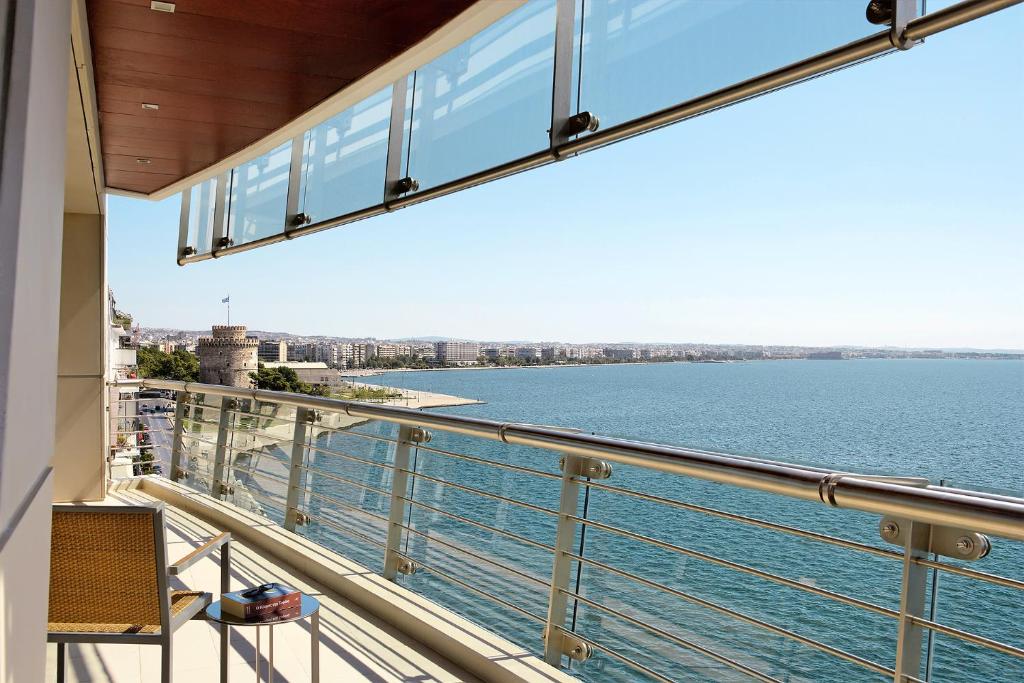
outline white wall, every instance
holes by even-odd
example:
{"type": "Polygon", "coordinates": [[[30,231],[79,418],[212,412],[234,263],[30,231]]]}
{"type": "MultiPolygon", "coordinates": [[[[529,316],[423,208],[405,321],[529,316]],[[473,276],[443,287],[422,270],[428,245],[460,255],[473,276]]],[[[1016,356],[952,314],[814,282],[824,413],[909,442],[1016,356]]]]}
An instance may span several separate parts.
{"type": "Polygon", "coordinates": [[[0,69],[10,75],[0,86],[6,91],[6,108],[2,113],[2,155],[0,159],[0,640],[0,682],[43,681],[45,660],[46,598],[48,591],[50,502],[50,464],[54,444],[66,114],[70,17],[70,3],[53,0],[0,0],[0,20],[14,27],[0,26],[0,44],[10,36],[13,43],[0,45],[9,62],[0,69]]]}
{"type": "Polygon", "coordinates": [[[104,216],[97,214],[64,213],[59,332],[56,439],[52,461],[54,472],[53,501],[60,502],[99,500],[104,497],[106,486],[106,435],[109,425],[106,412],[108,392],[105,384],[108,348],[107,295],[105,264],[105,235],[104,216]]]}

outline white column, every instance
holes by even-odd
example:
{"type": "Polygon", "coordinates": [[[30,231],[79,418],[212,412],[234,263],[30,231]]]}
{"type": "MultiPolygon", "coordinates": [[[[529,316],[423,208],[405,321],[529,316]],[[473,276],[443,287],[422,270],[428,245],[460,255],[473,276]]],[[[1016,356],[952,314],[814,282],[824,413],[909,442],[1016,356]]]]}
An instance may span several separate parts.
{"type": "Polygon", "coordinates": [[[0,568],[0,681],[44,681],[49,558],[51,463],[54,443],[65,147],[69,57],[70,3],[45,0],[19,0],[16,4],[0,0],[0,92],[6,95],[0,106],[0,134],[2,138],[0,165],[0,568]]]}

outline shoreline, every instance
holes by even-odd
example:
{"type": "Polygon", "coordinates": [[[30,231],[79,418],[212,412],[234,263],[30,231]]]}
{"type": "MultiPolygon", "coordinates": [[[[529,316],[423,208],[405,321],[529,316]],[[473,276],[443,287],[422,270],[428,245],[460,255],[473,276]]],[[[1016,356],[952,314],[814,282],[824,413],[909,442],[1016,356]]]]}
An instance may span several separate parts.
{"type": "MultiPolygon", "coordinates": [[[[340,377],[369,377],[398,372],[476,371],[487,370],[534,370],[539,369],[603,367],[645,365],[698,364],[731,364],[756,362],[752,359],[732,360],[685,361],[662,361],[658,362],[646,361],[610,363],[575,363],[524,365],[510,365],[504,366],[482,365],[420,368],[391,368],[357,369],[346,371],[340,371],[340,377]]],[[[803,359],[762,359],[766,360],[805,360],[803,359]]]]}
{"type": "Polygon", "coordinates": [[[611,367],[645,365],[704,364],[735,364],[765,362],[808,361],[819,362],[888,361],[1016,361],[1016,358],[854,358],[832,359],[788,358],[765,358],[757,359],[651,361],[632,361],[613,363],[571,363],[528,365],[508,365],[504,366],[482,365],[417,368],[359,368],[340,372],[340,377],[351,378],[378,376],[389,373],[419,372],[477,371],[488,370],[531,370],[563,368],[611,367]]]}

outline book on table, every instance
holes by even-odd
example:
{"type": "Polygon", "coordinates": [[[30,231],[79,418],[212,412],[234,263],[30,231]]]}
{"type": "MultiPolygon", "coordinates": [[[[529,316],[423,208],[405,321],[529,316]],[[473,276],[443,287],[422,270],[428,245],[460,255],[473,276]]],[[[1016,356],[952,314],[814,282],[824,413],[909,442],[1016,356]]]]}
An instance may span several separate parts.
{"type": "Polygon", "coordinates": [[[301,593],[296,589],[280,583],[269,583],[253,588],[222,594],[222,612],[237,618],[248,620],[271,621],[294,616],[301,608],[301,593]]]}

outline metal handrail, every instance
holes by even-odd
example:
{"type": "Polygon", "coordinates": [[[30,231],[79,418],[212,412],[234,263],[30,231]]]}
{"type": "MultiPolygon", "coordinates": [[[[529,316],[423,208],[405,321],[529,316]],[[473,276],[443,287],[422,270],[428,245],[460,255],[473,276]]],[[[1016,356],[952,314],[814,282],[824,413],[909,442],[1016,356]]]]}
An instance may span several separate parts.
{"type": "Polygon", "coordinates": [[[229,493],[222,480],[249,474],[254,484],[265,478],[280,489],[267,498],[262,490],[247,491],[253,499],[284,510],[286,530],[312,520],[385,551],[383,576],[395,580],[398,572],[412,574],[417,568],[545,624],[544,660],[557,665],[563,656],[586,659],[588,643],[615,660],[659,680],[669,680],[643,663],[585,637],[569,626],[567,607],[583,605],[643,629],[681,647],[763,681],[775,679],[740,662],[728,651],[718,652],[660,624],[600,602],[582,589],[580,578],[586,565],[755,627],[898,680],[917,680],[918,657],[897,645],[896,669],[870,659],[588,556],[583,543],[588,529],[644,544],[885,617],[898,625],[898,644],[908,643],[910,629],[943,635],[1006,654],[1024,658],[1024,648],[942,624],[909,600],[925,600],[921,571],[943,571],[1006,588],[1024,589],[1024,582],[939,561],[941,552],[918,540],[953,518],[958,541],[989,544],[972,520],[985,519],[990,528],[1009,527],[1008,538],[1020,538],[1024,499],[931,485],[923,478],[852,474],[819,467],[583,434],[554,427],[424,413],[406,408],[284,393],[154,380],[135,384],[178,391],[170,474],[194,472],[218,499],[229,493]],[[594,519],[586,506],[576,508],[581,493],[589,501],[590,489],[784,534],[902,562],[903,580],[899,610],[641,533],[594,519]],[[900,551],[606,483],[613,470],[607,461],[736,485],[842,507],[878,512],[886,517],[880,528],[882,537],[904,548],[900,551]],[[413,495],[418,480],[554,517],[554,545],[548,545],[426,503],[413,495]],[[561,482],[557,510],[424,472],[411,455],[419,451],[561,482]],[[552,553],[554,565],[550,582],[537,577],[537,557],[525,563],[504,553],[489,555],[413,523],[413,508],[440,514],[450,519],[552,553]],[[560,458],[558,474],[493,459],[424,445],[431,437],[426,427],[511,444],[539,447],[560,458]],[[239,424],[228,401],[238,398],[296,407],[289,434],[273,435],[276,447],[291,443],[291,458],[266,446],[235,446],[236,433],[260,439],[261,429],[239,424]],[[531,585],[548,587],[547,620],[522,608],[509,595],[499,596],[477,587],[498,571],[531,585]],[[206,393],[221,400],[216,443],[183,431],[185,398],[192,393],[206,393]],[[388,441],[388,451],[380,463],[313,444],[321,431],[388,441]],[[383,469],[391,475],[379,487],[309,465],[306,461],[315,451],[383,469]],[[390,500],[390,510],[383,515],[315,489],[303,473],[347,484],[390,500]],[[320,424],[320,411],[356,418],[352,422],[383,420],[399,426],[395,440],[320,424]],[[416,535],[436,544],[444,569],[415,560],[401,544],[416,535]],[[276,468],[287,467],[290,476],[263,471],[255,461],[239,467],[231,454],[265,451],[276,468]],[[181,463],[183,440],[211,445],[204,462],[181,463]],[[345,525],[311,513],[312,500],[323,501],[323,511],[344,511],[345,525]],[[568,564],[576,564],[576,586],[570,586],[568,564]],[[908,509],[925,518],[920,521],[899,513],[908,509]],[[385,542],[370,537],[382,533],[385,542]]]}
{"type": "Polygon", "coordinates": [[[875,480],[845,472],[822,474],[822,470],[788,463],[754,460],[678,447],[563,431],[549,428],[454,415],[430,413],[394,406],[372,405],[338,399],[256,389],[248,390],[221,386],[163,380],[146,379],[133,383],[115,383],[256,400],[343,413],[352,417],[387,420],[401,425],[427,428],[610,461],[778,494],[871,513],[949,526],[969,528],[979,532],[1024,541],[1024,499],[1004,499],[875,480]]]}

